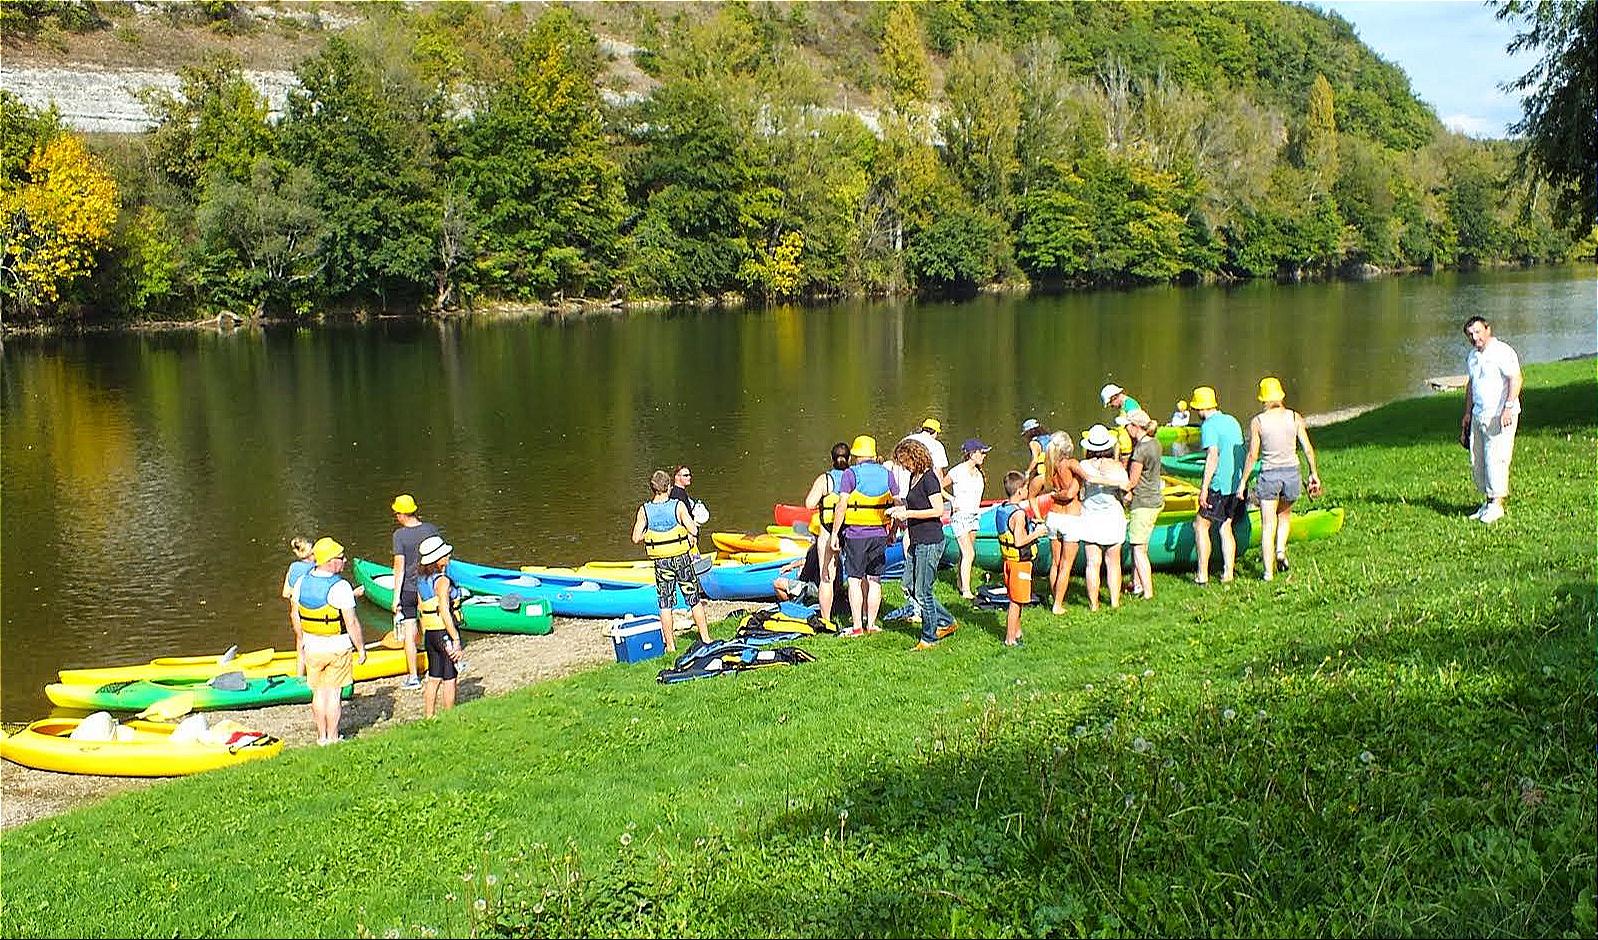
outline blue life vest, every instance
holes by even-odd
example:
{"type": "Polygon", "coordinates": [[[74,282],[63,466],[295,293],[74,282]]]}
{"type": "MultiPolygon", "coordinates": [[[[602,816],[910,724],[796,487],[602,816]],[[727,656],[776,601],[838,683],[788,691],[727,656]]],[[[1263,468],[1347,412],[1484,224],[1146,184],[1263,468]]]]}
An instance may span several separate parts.
{"type": "Polygon", "coordinates": [[[995,523],[998,530],[998,538],[1002,557],[1009,561],[1031,561],[1034,556],[1034,545],[1030,543],[1024,546],[1017,546],[1015,537],[1010,528],[1010,522],[1015,513],[1023,512],[1022,508],[1010,503],[1003,503],[995,508],[995,523]]]}
{"type": "MultiPolygon", "coordinates": [[[[445,624],[439,613],[440,604],[436,594],[435,582],[438,575],[419,575],[417,579],[418,611],[421,625],[424,630],[446,630],[445,624]]],[[[463,591],[451,581],[448,600],[454,626],[459,630],[463,625],[461,612],[463,591]]]]}
{"type": "Polygon", "coordinates": [[[314,568],[314,561],[307,560],[297,560],[291,563],[288,569],[286,579],[290,589],[297,585],[303,576],[314,568]]]}

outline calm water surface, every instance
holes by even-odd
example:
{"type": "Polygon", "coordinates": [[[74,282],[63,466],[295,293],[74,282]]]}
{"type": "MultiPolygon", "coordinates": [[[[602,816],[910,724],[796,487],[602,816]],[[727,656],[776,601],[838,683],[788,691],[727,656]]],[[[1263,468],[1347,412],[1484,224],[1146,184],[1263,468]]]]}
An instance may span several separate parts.
{"type": "MultiPolygon", "coordinates": [[[[1249,415],[1258,378],[1280,375],[1292,406],[1309,414],[1423,393],[1426,376],[1463,372],[1462,320],[1479,312],[1530,362],[1594,350],[1594,267],[1587,266],[1285,287],[1162,288],[1041,298],[991,297],[960,304],[851,303],[827,308],[337,328],[10,339],[4,346],[0,420],[0,614],[0,715],[17,722],[46,712],[42,688],[59,668],[292,643],[278,592],[292,535],[332,534],[358,556],[388,558],[392,495],[410,491],[468,561],[560,564],[637,555],[627,536],[650,470],[683,461],[695,471],[694,493],[712,508],[712,529],[763,528],[775,501],[799,501],[834,441],[873,432],[885,448],[929,414],[941,418],[951,453],[970,435],[996,444],[989,487],[1022,457],[1017,428],[1027,415],[1076,432],[1107,417],[1096,392],[1108,380],[1123,385],[1162,421],[1195,384],[1214,384],[1226,410],[1249,415]]],[[[382,630],[384,617],[365,604],[362,617],[382,630]]]]}

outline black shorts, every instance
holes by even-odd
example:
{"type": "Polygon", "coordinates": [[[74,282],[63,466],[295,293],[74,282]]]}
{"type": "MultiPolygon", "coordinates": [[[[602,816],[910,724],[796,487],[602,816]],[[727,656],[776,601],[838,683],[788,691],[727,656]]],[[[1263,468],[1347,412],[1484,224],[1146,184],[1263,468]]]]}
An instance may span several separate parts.
{"type": "Polygon", "coordinates": [[[429,678],[447,681],[456,679],[458,674],[455,663],[449,655],[444,644],[449,638],[446,630],[427,630],[424,634],[424,646],[427,657],[427,674],[429,678]]]}
{"type": "Polygon", "coordinates": [[[1224,493],[1211,489],[1208,494],[1209,508],[1199,508],[1199,516],[1212,522],[1235,522],[1242,519],[1246,511],[1246,501],[1238,497],[1235,492],[1224,493]]]}
{"type": "Polygon", "coordinates": [[[401,590],[399,597],[399,611],[402,619],[414,621],[418,619],[418,595],[415,590],[401,590]]]}
{"type": "Polygon", "coordinates": [[[880,580],[886,566],[885,553],[890,540],[885,536],[875,536],[863,538],[852,538],[845,535],[843,539],[843,554],[844,572],[848,579],[871,579],[880,580]]]}

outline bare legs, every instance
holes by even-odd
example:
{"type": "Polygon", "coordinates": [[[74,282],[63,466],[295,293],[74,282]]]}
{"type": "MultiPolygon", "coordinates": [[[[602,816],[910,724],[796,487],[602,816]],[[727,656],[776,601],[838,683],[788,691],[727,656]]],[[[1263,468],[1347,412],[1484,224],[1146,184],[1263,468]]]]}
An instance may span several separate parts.
{"type": "Polygon", "coordinates": [[[1059,615],[1064,614],[1064,601],[1080,546],[1080,542],[1054,539],[1052,544],[1051,575],[1053,595],[1052,613],[1059,615]]]}
{"type": "Polygon", "coordinates": [[[960,549],[959,576],[960,591],[963,598],[969,599],[975,596],[970,585],[975,554],[975,530],[960,533],[956,538],[960,549]]]}
{"type": "Polygon", "coordinates": [[[831,620],[834,603],[834,589],[835,579],[833,566],[839,563],[836,544],[830,536],[822,535],[817,539],[819,585],[818,590],[819,613],[824,622],[831,620]]]}
{"type": "Polygon", "coordinates": [[[341,716],[341,701],[342,691],[340,687],[314,689],[311,705],[313,720],[317,729],[319,743],[331,743],[338,740],[338,729],[341,716]]]}
{"type": "Polygon", "coordinates": [[[1121,582],[1121,548],[1119,543],[1108,547],[1090,543],[1083,546],[1086,553],[1086,566],[1085,579],[1090,611],[1099,610],[1101,565],[1110,597],[1110,606],[1117,609],[1120,604],[1121,582]]]}
{"type": "Polygon", "coordinates": [[[450,710],[456,705],[457,679],[443,680],[428,676],[424,686],[424,717],[432,718],[437,710],[450,710]]]}
{"type": "MultiPolygon", "coordinates": [[[[1211,550],[1210,531],[1212,522],[1199,514],[1194,521],[1195,544],[1197,553],[1198,571],[1195,580],[1199,583],[1207,583],[1211,550]]],[[[1220,540],[1223,560],[1222,583],[1233,580],[1236,551],[1236,546],[1232,520],[1227,520],[1220,525],[1220,540]]]]}
{"type": "Polygon", "coordinates": [[[853,631],[874,631],[877,627],[876,622],[881,600],[881,582],[875,578],[862,579],[851,577],[847,580],[852,619],[853,631]]]}
{"type": "Polygon", "coordinates": [[[1146,599],[1152,599],[1154,595],[1151,566],[1147,543],[1132,545],[1134,587],[1141,596],[1146,599]]]}
{"type": "Polygon", "coordinates": [[[1285,561],[1286,546],[1290,532],[1292,500],[1268,500],[1262,499],[1260,503],[1262,530],[1263,579],[1268,581],[1273,580],[1279,561],[1285,561]]]}

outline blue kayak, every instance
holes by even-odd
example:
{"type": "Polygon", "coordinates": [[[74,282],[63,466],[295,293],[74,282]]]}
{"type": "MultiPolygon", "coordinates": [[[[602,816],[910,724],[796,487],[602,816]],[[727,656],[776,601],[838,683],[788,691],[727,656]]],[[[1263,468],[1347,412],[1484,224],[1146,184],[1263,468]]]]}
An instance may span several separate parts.
{"type": "Polygon", "coordinates": [[[540,599],[548,602],[553,613],[559,616],[594,618],[614,618],[658,612],[655,585],[589,579],[580,577],[543,574],[533,575],[516,570],[489,567],[452,559],[447,573],[453,582],[476,593],[504,596],[514,594],[529,599],[540,599]]]}

